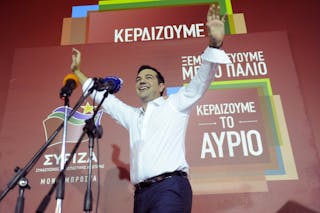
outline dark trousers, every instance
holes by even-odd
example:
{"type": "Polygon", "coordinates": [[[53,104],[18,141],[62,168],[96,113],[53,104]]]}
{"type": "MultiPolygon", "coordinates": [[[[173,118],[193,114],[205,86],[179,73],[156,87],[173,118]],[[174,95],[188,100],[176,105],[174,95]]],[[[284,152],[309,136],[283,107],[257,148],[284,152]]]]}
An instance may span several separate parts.
{"type": "Polygon", "coordinates": [[[134,213],[190,213],[192,205],[192,190],[189,181],[187,177],[179,176],[173,176],[169,178],[159,182],[153,184],[145,188],[140,189],[136,189],[134,199],[134,213]]]}

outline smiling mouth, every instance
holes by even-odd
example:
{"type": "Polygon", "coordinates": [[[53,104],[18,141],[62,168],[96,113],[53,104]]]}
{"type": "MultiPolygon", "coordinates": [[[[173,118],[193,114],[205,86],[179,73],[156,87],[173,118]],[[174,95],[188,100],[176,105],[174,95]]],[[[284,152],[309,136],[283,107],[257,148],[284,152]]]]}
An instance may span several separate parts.
{"type": "Polygon", "coordinates": [[[144,91],[148,89],[149,89],[149,87],[145,85],[139,87],[139,91],[144,91]]]}

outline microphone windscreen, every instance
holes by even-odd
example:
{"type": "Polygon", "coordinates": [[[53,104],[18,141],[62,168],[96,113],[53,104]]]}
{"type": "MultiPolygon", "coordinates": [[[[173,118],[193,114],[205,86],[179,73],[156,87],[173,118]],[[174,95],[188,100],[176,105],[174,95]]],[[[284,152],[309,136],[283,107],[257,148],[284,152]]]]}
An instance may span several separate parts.
{"type": "Polygon", "coordinates": [[[110,76],[108,77],[107,77],[103,79],[104,83],[104,84],[108,86],[108,90],[110,94],[113,94],[118,92],[122,86],[123,82],[124,81],[120,78],[115,76],[110,76]]]}
{"type": "Polygon", "coordinates": [[[68,80],[74,80],[75,82],[75,86],[76,88],[79,84],[79,80],[78,77],[74,74],[72,73],[68,73],[70,74],[67,74],[63,80],[63,85],[65,85],[66,84],[68,80]]]}

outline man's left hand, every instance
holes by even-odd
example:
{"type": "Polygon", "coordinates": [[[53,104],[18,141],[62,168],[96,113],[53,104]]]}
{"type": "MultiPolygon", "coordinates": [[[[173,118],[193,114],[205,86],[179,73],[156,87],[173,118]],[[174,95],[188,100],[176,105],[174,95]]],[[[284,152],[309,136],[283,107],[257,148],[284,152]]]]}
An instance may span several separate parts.
{"type": "Polygon", "coordinates": [[[212,4],[209,9],[208,11],[207,18],[207,23],[206,25],[208,30],[208,34],[210,39],[209,42],[209,47],[220,48],[222,45],[225,33],[225,28],[224,26],[226,15],[225,15],[221,17],[220,12],[220,6],[217,4],[212,4]]]}

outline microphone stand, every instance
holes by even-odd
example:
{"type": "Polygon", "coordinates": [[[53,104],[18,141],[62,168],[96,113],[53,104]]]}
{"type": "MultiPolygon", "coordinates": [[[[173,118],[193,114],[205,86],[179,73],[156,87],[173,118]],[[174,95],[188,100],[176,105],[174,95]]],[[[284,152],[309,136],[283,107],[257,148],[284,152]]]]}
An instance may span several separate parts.
{"type": "Polygon", "coordinates": [[[25,202],[24,196],[24,192],[25,188],[30,189],[30,186],[29,186],[27,178],[24,177],[20,179],[18,183],[19,187],[19,194],[17,199],[17,203],[15,209],[15,213],[22,213],[24,209],[24,200],[25,202]]]}
{"type": "Polygon", "coordinates": [[[107,97],[108,96],[108,92],[107,90],[104,94],[103,98],[100,102],[98,106],[95,110],[93,115],[90,120],[86,120],[86,125],[84,128],[84,132],[86,132],[89,138],[89,158],[88,175],[87,188],[85,193],[83,210],[88,213],[88,212],[92,211],[92,161],[93,157],[94,139],[98,137],[98,139],[102,137],[103,130],[101,126],[95,126],[94,119],[102,104],[107,97]]]}
{"type": "Polygon", "coordinates": [[[65,164],[63,170],[61,170],[56,178],[56,181],[52,185],[48,193],[43,199],[40,204],[37,210],[36,209],[36,213],[43,213],[45,210],[50,201],[52,195],[57,185],[57,184],[61,178],[71,161],[73,156],[77,150],[80,145],[80,144],[82,140],[85,135],[86,134],[82,133],[78,141],[74,147],[70,155],[70,159],[69,157],[65,164]]]}
{"type": "MultiPolygon", "coordinates": [[[[43,213],[48,205],[51,198],[51,196],[57,186],[57,182],[62,178],[62,176],[72,160],[73,157],[80,145],[86,133],[88,134],[90,141],[89,139],[90,158],[88,159],[92,160],[93,154],[93,141],[94,137],[90,137],[97,133],[98,137],[102,137],[100,136],[103,135],[98,133],[99,131],[102,132],[102,131],[96,129],[94,123],[94,119],[103,102],[108,95],[108,91],[106,91],[103,98],[94,112],[94,113],[91,119],[87,120],[86,119],[86,124],[81,135],[78,140],[76,144],[72,150],[69,157],[64,166],[63,170],[60,171],[57,177],[55,182],[52,185],[48,193],[43,199],[35,213],[43,213]]],[[[92,200],[91,181],[92,161],[89,166],[88,171],[89,174],[87,188],[85,196],[84,209],[84,211],[88,212],[92,210],[92,200]]]]}
{"type": "MultiPolygon", "coordinates": [[[[69,98],[71,96],[72,90],[71,88],[66,89],[62,88],[60,92],[60,99],[64,99],[64,119],[63,134],[61,148],[61,152],[60,157],[61,155],[60,166],[60,171],[63,170],[65,162],[65,151],[66,143],[68,119],[69,98]]],[[[55,213],[61,213],[62,211],[62,202],[64,198],[65,184],[65,174],[63,173],[60,178],[58,184],[58,186],[56,192],[56,209],[55,213]]]]}
{"type": "MultiPolygon", "coordinates": [[[[22,169],[18,167],[16,167],[14,171],[16,173],[11,179],[7,185],[7,187],[1,192],[0,197],[0,203],[2,200],[8,193],[11,190],[19,183],[20,186],[19,197],[17,201],[19,201],[16,206],[16,213],[18,213],[23,212],[24,202],[24,189],[26,188],[30,188],[30,187],[26,178],[27,175],[34,166],[38,161],[47,148],[58,134],[64,126],[64,122],[63,121],[57,128],[48,139],[44,145],[37,151],[31,159],[22,169]],[[25,182],[27,182],[27,185],[25,185],[25,182]]],[[[77,103],[70,113],[68,117],[68,121],[71,118],[84,101],[98,86],[97,79],[94,79],[94,85],[88,90],[87,94],[81,96],[77,103]]]]}

